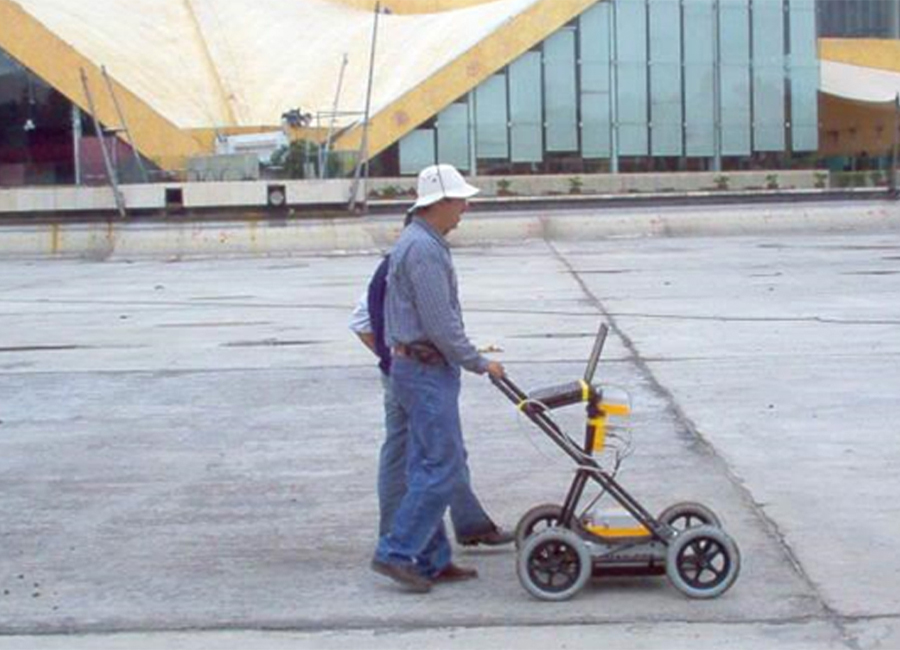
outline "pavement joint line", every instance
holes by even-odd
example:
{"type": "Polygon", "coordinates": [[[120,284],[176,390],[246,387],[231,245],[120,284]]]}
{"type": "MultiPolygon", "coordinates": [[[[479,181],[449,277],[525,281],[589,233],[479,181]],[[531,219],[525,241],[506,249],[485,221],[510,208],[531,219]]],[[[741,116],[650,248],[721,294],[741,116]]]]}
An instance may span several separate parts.
{"type": "MultiPolygon", "coordinates": [[[[132,375],[154,375],[181,376],[205,374],[232,373],[272,372],[273,366],[247,366],[210,369],[198,368],[171,369],[155,368],[134,368],[115,370],[99,370],[95,369],[77,370],[63,369],[28,371],[19,371],[9,372],[0,364],[0,376],[43,375],[76,375],[85,374],[103,376],[132,375]]],[[[325,366],[317,365],[279,365],[276,369],[280,371],[353,370],[369,371],[374,367],[368,361],[348,364],[337,364],[325,366]]],[[[504,361],[504,365],[512,367],[520,365],[524,366],[570,364],[584,364],[584,358],[576,359],[545,359],[536,361],[528,360],[518,360],[504,361]]],[[[629,359],[613,359],[605,361],[606,365],[613,364],[630,363],[629,359]]]]}
{"type": "MultiPolygon", "coordinates": [[[[238,623],[224,623],[213,626],[178,626],[164,627],[110,626],[94,629],[89,626],[73,631],[47,629],[15,630],[0,628],[0,638],[22,636],[48,637],[61,636],[108,636],[153,633],[207,633],[231,631],[289,633],[293,632],[302,633],[369,631],[381,633],[409,633],[447,629],[466,630],[514,628],[522,629],[559,626],[559,620],[549,617],[510,625],[508,620],[484,621],[469,624],[464,622],[453,625],[436,626],[432,623],[418,619],[407,620],[394,618],[382,625],[374,624],[369,620],[350,620],[337,625],[308,622],[273,622],[245,625],[238,623]]],[[[783,626],[829,622],[820,616],[810,615],[773,618],[749,618],[745,619],[713,618],[686,621],[682,618],[670,617],[657,617],[599,620],[585,619],[565,622],[562,626],[571,628],[652,625],[722,625],[735,626],[760,625],[783,626]]]]}
{"type": "Polygon", "coordinates": [[[823,620],[827,621],[841,634],[844,644],[854,650],[860,647],[857,639],[848,631],[840,613],[826,602],[818,586],[811,578],[778,525],[756,500],[746,484],[683,410],[671,392],[658,379],[631,339],[620,327],[614,315],[607,311],[601,300],[592,292],[571,264],[550,239],[546,239],[546,244],[556,258],[567,270],[589,300],[609,322],[611,330],[622,340],[624,346],[631,354],[631,359],[647,380],[652,390],[665,400],[678,421],[689,435],[721,468],[757,518],[763,525],[767,533],[779,546],[792,569],[806,586],[824,615],[823,620]]]}
{"type": "MultiPolygon", "coordinates": [[[[60,637],[81,638],[93,637],[102,638],[140,634],[211,634],[225,632],[268,633],[306,633],[310,634],[323,633],[368,632],[379,634],[413,634],[424,631],[485,630],[509,628],[526,629],[552,627],[572,628],[665,625],[681,625],[689,627],[717,626],[742,627],[762,625],[774,627],[782,627],[820,623],[831,624],[838,622],[837,630],[844,636],[844,627],[859,622],[900,621],[900,614],[868,615],[853,616],[839,615],[833,617],[810,614],[805,616],[761,617],[739,619],[715,617],[701,620],[688,620],[672,617],[650,617],[638,619],[583,620],[571,621],[560,624],[556,619],[534,620],[511,625],[508,621],[465,623],[438,626],[419,620],[402,621],[395,618],[383,625],[373,625],[371,621],[350,621],[337,625],[269,622],[253,625],[243,625],[239,623],[225,623],[213,626],[129,627],[80,628],[76,631],[42,629],[22,630],[0,629],[0,639],[23,637],[46,638],[60,637]]],[[[847,647],[859,650],[860,646],[856,640],[844,638],[843,642],[847,647]]]]}

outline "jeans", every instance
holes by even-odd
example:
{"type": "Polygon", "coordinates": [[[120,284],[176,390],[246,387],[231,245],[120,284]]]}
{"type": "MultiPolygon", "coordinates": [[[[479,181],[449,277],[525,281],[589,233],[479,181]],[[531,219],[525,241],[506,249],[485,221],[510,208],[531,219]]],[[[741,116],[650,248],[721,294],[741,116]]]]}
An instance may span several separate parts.
{"type": "MultiPolygon", "coordinates": [[[[384,390],[384,402],[386,435],[380,451],[378,478],[378,492],[380,513],[379,528],[379,538],[389,533],[395,514],[406,491],[408,427],[408,418],[406,412],[394,395],[389,377],[382,374],[381,379],[384,390]]],[[[469,470],[466,463],[461,483],[452,494],[449,506],[451,519],[456,537],[479,535],[491,532],[495,529],[495,525],[476,496],[471,486],[469,470]]]]}
{"type": "MultiPolygon", "coordinates": [[[[390,394],[407,416],[407,434],[390,436],[401,429],[389,429],[385,447],[394,439],[406,438],[406,489],[391,519],[390,512],[400,492],[396,481],[390,478],[402,475],[397,469],[398,457],[382,449],[382,466],[379,473],[379,491],[382,515],[387,532],[380,537],[375,556],[380,561],[395,563],[412,563],[424,575],[432,577],[450,563],[451,550],[442,519],[456,492],[468,486],[468,475],[458,407],[460,372],[458,367],[439,365],[427,365],[405,358],[395,358],[391,369],[390,394]],[[393,459],[393,472],[384,462],[386,455],[393,459]]],[[[400,421],[396,411],[386,412],[391,427],[400,421]]]]}

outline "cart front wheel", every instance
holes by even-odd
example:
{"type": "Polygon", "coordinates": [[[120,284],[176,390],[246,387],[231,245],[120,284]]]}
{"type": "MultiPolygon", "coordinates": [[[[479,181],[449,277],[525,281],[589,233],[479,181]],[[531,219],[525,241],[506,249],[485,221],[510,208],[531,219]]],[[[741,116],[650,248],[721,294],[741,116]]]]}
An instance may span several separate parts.
{"type": "Polygon", "coordinates": [[[726,592],[735,582],[739,574],[741,564],[739,550],[735,542],[721,528],[705,525],[690,528],[680,533],[670,544],[667,555],[667,574],[669,579],[678,590],[691,598],[704,599],[715,598],[726,592]]]}
{"type": "Polygon", "coordinates": [[[569,599],[582,589],[590,577],[592,568],[590,553],[585,542],[575,533],[567,529],[555,528],[535,534],[528,538],[518,555],[517,566],[518,577],[525,590],[538,599],[550,601],[561,601],[569,599]]]}
{"type": "Polygon", "coordinates": [[[528,537],[539,532],[560,526],[562,517],[562,506],[554,504],[542,504],[532,508],[522,517],[517,525],[515,533],[515,546],[521,549],[528,537]]]}

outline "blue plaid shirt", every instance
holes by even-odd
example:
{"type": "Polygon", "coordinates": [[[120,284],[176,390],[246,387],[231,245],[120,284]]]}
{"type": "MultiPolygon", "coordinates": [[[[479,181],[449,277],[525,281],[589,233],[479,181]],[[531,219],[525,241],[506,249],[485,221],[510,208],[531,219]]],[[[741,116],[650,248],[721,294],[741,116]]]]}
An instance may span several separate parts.
{"type": "Polygon", "coordinates": [[[428,340],[439,349],[449,363],[480,374],[486,371],[489,360],[479,353],[466,336],[458,295],[458,286],[449,248],[443,236],[425,221],[417,217],[403,232],[391,252],[387,282],[388,286],[385,304],[385,331],[387,343],[391,346],[428,340]]]}

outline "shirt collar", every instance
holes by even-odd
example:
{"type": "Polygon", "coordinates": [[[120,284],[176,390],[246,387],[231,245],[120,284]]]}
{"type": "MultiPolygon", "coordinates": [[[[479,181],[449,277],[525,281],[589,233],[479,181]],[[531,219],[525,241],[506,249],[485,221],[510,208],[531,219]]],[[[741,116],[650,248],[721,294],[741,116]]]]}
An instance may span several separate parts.
{"type": "Polygon", "coordinates": [[[415,216],[413,219],[413,223],[418,225],[430,236],[440,243],[444,247],[449,250],[449,246],[443,235],[438,231],[428,222],[419,216],[415,216]]]}

